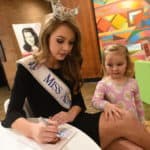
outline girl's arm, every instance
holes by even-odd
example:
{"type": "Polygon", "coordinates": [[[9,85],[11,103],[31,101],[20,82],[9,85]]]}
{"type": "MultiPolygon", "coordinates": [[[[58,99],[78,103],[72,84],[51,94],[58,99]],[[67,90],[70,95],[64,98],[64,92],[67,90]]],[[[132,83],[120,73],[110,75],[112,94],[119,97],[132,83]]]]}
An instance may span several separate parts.
{"type": "Polygon", "coordinates": [[[114,120],[122,118],[122,115],[124,115],[124,111],[114,104],[105,99],[105,95],[107,92],[107,90],[104,82],[103,81],[99,81],[96,87],[96,88],[92,101],[93,106],[101,111],[104,111],[104,115],[107,120],[109,119],[113,119],[114,120]]]}
{"type": "Polygon", "coordinates": [[[104,99],[105,95],[106,89],[105,85],[103,81],[99,81],[96,87],[92,100],[92,104],[95,108],[101,110],[99,111],[104,111],[104,109],[105,105],[109,103],[106,99],[105,101],[105,97],[104,99]]]}

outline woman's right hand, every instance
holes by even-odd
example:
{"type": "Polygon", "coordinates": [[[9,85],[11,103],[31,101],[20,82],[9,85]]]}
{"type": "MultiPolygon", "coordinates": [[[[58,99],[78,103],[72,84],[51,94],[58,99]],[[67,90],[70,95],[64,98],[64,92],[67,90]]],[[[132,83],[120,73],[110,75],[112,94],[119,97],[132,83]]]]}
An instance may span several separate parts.
{"type": "Polygon", "coordinates": [[[117,120],[117,119],[121,119],[122,118],[122,114],[123,116],[125,112],[123,112],[125,111],[114,104],[108,103],[107,103],[104,108],[104,113],[105,119],[108,119],[106,120],[110,119],[117,120]]]}
{"type": "Polygon", "coordinates": [[[41,143],[55,143],[59,141],[61,139],[57,137],[58,129],[58,125],[56,121],[53,121],[49,119],[48,120],[49,125],[47,125],[43,122],[42,121],[38,123],[34,123],[34,125],[32,127],[32,137],[36,142],[41,143]]]}

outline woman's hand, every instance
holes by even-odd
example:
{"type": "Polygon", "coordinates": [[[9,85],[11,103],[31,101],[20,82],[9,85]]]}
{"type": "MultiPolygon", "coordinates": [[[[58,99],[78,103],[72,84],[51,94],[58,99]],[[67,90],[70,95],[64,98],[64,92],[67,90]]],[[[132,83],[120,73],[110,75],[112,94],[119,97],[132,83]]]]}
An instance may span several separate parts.
{"type": "Polygon", "coordinates": [[[41,121],[38,123],[34,123],[33,127],[32,128],[32,138],[39,143],[55,143],[60,140],[57,136],[58,130],[58,123],[55,121],[53,121],[49,119],[47,120],[48,122],[48,124],[45,124],[45,123],[41,121]]]}
{"type": "Polygon", "coordinates": [[[58,124],[64,124],[62,123],[72,122],[74,119],[72,115],[68,112],[66,112],[62,111],[56,114],[52,117],[50,118],[53,120],[58,122],[58,124]]]}
{"type": "Polygon", "coordinates": [[[107,120],[109,119],[118,120],[116,119],[121,119],[122,117],[123,114],[124,116],[124,110],[119,108],[119,107],[114,104],[108,103],[107,103],[104,108],[104,115],[107,120]]]}

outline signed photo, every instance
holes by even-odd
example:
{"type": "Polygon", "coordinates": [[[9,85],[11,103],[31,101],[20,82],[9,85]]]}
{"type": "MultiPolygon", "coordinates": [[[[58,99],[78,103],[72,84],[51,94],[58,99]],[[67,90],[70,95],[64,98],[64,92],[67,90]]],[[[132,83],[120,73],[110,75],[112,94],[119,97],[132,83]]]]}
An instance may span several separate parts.
{"type": "Polygon", "coordinates": [[[13,29],[15,33],[17,41],[19,45],[20,50],[23,56],[26,56],[31,54],[32,52],[37,51],[38,51],[39,47],[39,42],[38,38],[40,30],[41,24],[39,23],[30,23],[28,24],[13,24],[13,29]]]}

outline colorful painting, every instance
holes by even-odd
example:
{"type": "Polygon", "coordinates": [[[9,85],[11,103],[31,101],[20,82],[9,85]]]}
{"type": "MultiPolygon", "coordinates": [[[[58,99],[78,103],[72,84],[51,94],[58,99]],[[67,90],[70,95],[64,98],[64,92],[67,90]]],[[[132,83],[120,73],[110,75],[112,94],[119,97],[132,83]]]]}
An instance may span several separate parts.
{"type": "Polygon", "coordinates": [[[150,4],[149,0],[93,0],[93,3],[96,21],[97,27],[97,32],[101,51],[100,52],[107,46],[111,44],[117,43],[121,43],[127,46],[131,55],[131,57],[134,61],[140,59],[145,59],[145,56],[150,53],[150,51],[149,46],[150,48],[150,37],[149,39],[150,33],[150,4]],[[145,42],[146,40],[147,46],[143,46],[145,42]],[[149,51],[149,53],[146,53],[146,51],[149,51]]]}
{"type": "Polygon", "coordinates": [[[38,38],[40,30],[41,24],[39,23],[28,23],[26,24],[14,24],[12,25],[18,42],[20,50],[23,56],[26,56],[31,54],[31,53],[39,50],[39,40],[38,38]]]}

